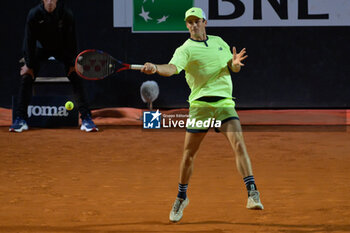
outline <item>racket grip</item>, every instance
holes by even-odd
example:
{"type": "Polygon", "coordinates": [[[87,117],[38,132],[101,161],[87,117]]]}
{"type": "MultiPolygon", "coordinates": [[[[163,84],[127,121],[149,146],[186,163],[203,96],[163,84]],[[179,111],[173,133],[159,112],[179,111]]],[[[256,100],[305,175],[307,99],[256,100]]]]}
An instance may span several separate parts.
{"type": "Polygon", "coordinates": [[[138,65],[132,64],[134,65],[130,65],[130,69],[135,70],[140,70],[145,66],[143,65],[138,65]]]}

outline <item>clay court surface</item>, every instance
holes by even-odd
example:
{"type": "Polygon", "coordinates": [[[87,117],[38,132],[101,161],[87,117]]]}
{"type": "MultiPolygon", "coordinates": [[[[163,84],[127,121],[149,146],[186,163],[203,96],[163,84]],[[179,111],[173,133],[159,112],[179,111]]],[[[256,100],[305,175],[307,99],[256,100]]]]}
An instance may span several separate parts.
{"type": "Polygon", "coordinates": [[[254,173],[265,209],[259,212],[245,209],[247,195],[242,179],[236,170],[234,157],[228,143],[222,135],[210,131],[204,141],[196,159],[194,174],[191,180],[188,193],[190,204],[185,210],[183,220],[178,224],[169,223],[168,216],[177,191],[179,169],[185,132],[181,130],[142,130],[140,126],[100,125],[100,133],[85,133],[75,128],[51,129],[32,129],[23,133],[8,133],[8,126],[0,126],[0,233],[30,232],[41,233],[60,233],[175,232],[202,232],[206,233],[237,232],[294,232],[298,233],[311,232],[350,232],[350,131],[345,127],[335,128],[331,127],[289,128],[264,126],[258,127],[244,126],[244,136],[253,165],[254,173]]]}

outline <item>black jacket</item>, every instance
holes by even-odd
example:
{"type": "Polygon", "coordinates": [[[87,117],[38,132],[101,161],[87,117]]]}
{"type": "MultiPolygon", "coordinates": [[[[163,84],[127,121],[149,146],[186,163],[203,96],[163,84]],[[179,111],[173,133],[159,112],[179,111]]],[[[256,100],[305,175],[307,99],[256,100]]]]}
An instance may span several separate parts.
{"type": "Polygon", "coordinates": [[[44,8],[43,2],[30,10],[27,19],[25,29],[24,48],[24,55],[27,67],[32,68],[38,64],[39,60],[36,51],[36,47],[41,47],[52,56],[59,60],[61,60],[67,64],[72,65],[74,64],[74,59],[77,53],[77,46],[75,26],[75,22],[71,11],[58,3],[56,8],[52,13],[48,13],[44,8]]]}

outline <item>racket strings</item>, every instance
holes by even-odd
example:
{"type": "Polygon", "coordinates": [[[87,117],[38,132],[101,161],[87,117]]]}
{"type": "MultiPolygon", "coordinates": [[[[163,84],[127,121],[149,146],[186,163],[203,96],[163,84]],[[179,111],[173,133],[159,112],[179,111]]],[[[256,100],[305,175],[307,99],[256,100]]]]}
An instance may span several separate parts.
{"type": "Polygon", "coordinates": [[[102,78],[111,74],[110,63],[111,65],[110,60],[111,60],[109,56],[104,54],[97,51],[90,51],[92,52],[87,52],[81,55],[78,59],[78,64],[80,65],[80,69],[78,69],[82,75],[88,78],[93,78],[95,79],[102,78]]]}

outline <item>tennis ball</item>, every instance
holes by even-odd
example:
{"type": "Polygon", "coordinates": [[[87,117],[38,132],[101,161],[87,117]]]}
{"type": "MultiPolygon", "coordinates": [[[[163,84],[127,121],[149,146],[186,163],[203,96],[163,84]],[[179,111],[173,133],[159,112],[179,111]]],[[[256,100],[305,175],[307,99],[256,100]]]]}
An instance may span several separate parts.
{"type": "Polygon", "coordinates": [[[65,104],[65,108],[69,111],[73,109],[74,107],[74,105],[72,101],[67,101],[65,104]]]}

